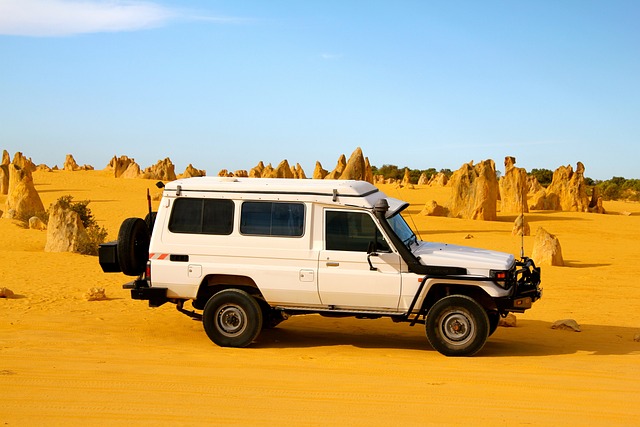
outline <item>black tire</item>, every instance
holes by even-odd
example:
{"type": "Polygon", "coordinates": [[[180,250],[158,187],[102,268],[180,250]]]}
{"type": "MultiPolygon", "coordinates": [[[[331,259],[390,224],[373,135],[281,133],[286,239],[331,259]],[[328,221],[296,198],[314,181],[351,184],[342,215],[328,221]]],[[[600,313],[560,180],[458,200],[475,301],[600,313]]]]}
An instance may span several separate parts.
{"type": "Polygon", "coordinates": [[[237,289],[228,289],[219,292],[212,296],[205,305],[203,313],[203,323],[205,331],[210,339],[216,344],[222,347],[245,347],[251,344],[260,333],[263,321],[262,312],[256,299],[244,291],[237,289]]]}
{"type": "Polygon", "coordinates": [[[500,317],[501,317],[499,313],[495,312],[487,312],[488,317],[489,321],[489,331],[488,336],[490,336],[496,331],[499,324],[500,317]]]}
{"type": "Polygon", "coordinates": [[[485,309],[473,299],[464,295],[454,295],[443,298],[435,303],[428,313],[425,326],[427,338],[434,349],[446,356],[472,356],[482,349],[489,335],[489,320],[485,309]]]}
{"type": "Polygon", "coordinates": [[[157,212],[151,212],[146,215],[144,220],[148,227],[150,233],[152,233],[154,225],[156,220],[157,214],[157,212]]]}
{"type": "Polygon", "coordinates": [[[140,218],[128,218],[122,224],[119,231],[117,245],[117,256],[120,267],[123,273],[130,276],[137,276],[141,274],[146,270],[146,266],[149,256],[150,233],[146,223],[140,218]]]}

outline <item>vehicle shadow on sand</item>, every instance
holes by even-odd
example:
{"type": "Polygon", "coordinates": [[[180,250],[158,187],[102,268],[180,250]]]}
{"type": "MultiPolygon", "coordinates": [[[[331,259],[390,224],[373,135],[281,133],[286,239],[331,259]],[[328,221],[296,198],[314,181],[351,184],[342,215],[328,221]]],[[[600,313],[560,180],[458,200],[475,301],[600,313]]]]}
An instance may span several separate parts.
{"type": "MultiPolygon", "coordinates": [[[[499,328],[494,335],[489,338],[485,346],[475,357],[545,356],[574,354],[579,352],[595,355],[640,355],[640,343],[634,341],[634,335],[640,333],[640,329],[625,327],[583,324],[581,332],[551,329],[551,323],[537,320],[521,320],[517,328],[499,328]]],[[[288,326],[286,321],[276,328],[264,330],[252,348],[306,348],[336,346],[351,346],[368,349],[401,349],[427,351],[434,351],[428,342],[422,325],[417,325],[412,328],[404,324],[388,324],[381,328],[373,323],[356,326],[353,322],[363,322],[353,319],[343,319],[338,321],[334,321],[324,327],[319,327],[317,322],[307,327],[300,321],[288,326]]]]}
{"type": "Polygon", "coordinates": [[[552,323],[538,320],[521,320],[517,328],[499,328],[495,335],[490,337],[480,355],[496,357],[507,356],[541,356],[586,353],[596,356],[617,355],[640,355],[640,342],[635,342],[634,337],[640,332],[640,328],[636,328],[606,325],[581,324],[581,332],[551,329],[552,323]]]}

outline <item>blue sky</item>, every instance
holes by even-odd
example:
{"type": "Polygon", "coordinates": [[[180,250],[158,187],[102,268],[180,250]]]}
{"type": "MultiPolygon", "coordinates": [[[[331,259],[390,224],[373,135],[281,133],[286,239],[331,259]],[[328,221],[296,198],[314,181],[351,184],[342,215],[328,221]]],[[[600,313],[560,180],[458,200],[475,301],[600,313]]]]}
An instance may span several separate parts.
{"type": "Polygon", "coordinates": [[[62,164],[66,153],[73,153],[78,163],[103,168],[114,155],[129,155],[143,167],[169,156],[181,173],[189,162],[213,175],[221,169],[249,169],[262,160],[275,165],[285,158],[311,174],[316,160],[331,170],[340,154],[349,155],[359,145],[374,165],[392,164],[420,169],[458,168],[465,162],[493,158],[500,170],[505,156],[515,156],[519,167],[553,169],[582,160],[589,178],[608,179],[615,175],[640,179],[640,1],[539,0],[533,1],[198,1],[0,0],[0,149],[23,152],[37,163],[62,164]]]}

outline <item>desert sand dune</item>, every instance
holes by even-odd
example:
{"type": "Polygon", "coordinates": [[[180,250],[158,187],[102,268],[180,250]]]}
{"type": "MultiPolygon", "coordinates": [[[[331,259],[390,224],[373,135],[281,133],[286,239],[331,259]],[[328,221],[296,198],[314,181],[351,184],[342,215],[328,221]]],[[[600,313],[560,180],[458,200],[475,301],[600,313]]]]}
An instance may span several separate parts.
{"type": "MultiPolygon", "coordinates": [[[[152,310],[144,302],[131,300],[121,285],[131,279],[121,274],[103,274],[96,258],[69,253],[44,253],[46,232],[21,228],[14,220],[0,219],[0,285],[16,292],[13,299],[0,298],[0,424],[12,426],[33,425],[351,425],[355,426],[390,425],[637,425],[640,408],[640,342],[633,341],[640,328],[640,203],[605,202],[606,214],[533,211],[527,215],[533,233],[540,225],[560,238],[566,267],[543,267],[544,297],[525,314],[517,316],[517,328],[499,328],[480,353],[471,358],[446,358],[429,347],[422,325],[412,327],[386,320],[327,319],[315,315],[295,317],[260,335],[254,345],[245,349],[219,348],[208,340],[200,323],[177,312],[171,303],[152,310]],[[580,333],[550,329],[554,320],[573,318],[583,327],[580,333]],[[87,302],[82,295],[91,287],[105,287],[108,300],[87,302]]],[[[146,215],[146,192],[159,193],[152,180],[115,178],[109,171],[34,172],[34,182],[45,206],[69,193],[77,200],[91,200],[89,207],[114,240],[123,218],[146,215]]],[[[448,197],[448,188],[419,186],[412,190],[380,185],[388,195],[411,201],[410,219],[424,239],[493,249],[520,254],[520,238],[510,236],[516,214],[498,214],[498,221],[479,221],[420,216],[424,203],[433,199],[444,205],[448,197]]],[[[530,254],[533,237],[525,237],[525,249],[530,254]]]]}

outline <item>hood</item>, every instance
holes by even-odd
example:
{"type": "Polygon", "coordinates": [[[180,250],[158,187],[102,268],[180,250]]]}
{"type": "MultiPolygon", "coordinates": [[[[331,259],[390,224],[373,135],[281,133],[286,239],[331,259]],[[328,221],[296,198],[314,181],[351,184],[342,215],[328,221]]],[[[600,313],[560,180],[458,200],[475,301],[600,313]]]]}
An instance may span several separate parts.
{"type": "Polygon", "coordinates": [[[418,246],[412,251],[415,256],[420,258],[420,262],[425,265],[436,266],[459,267],[467,269],[469,275],[489,276],[489,270],[508,270],[515,264],[515,257],[511,254],[483,249],[440,243],[424,242],[420,242],[418,246]]]}

